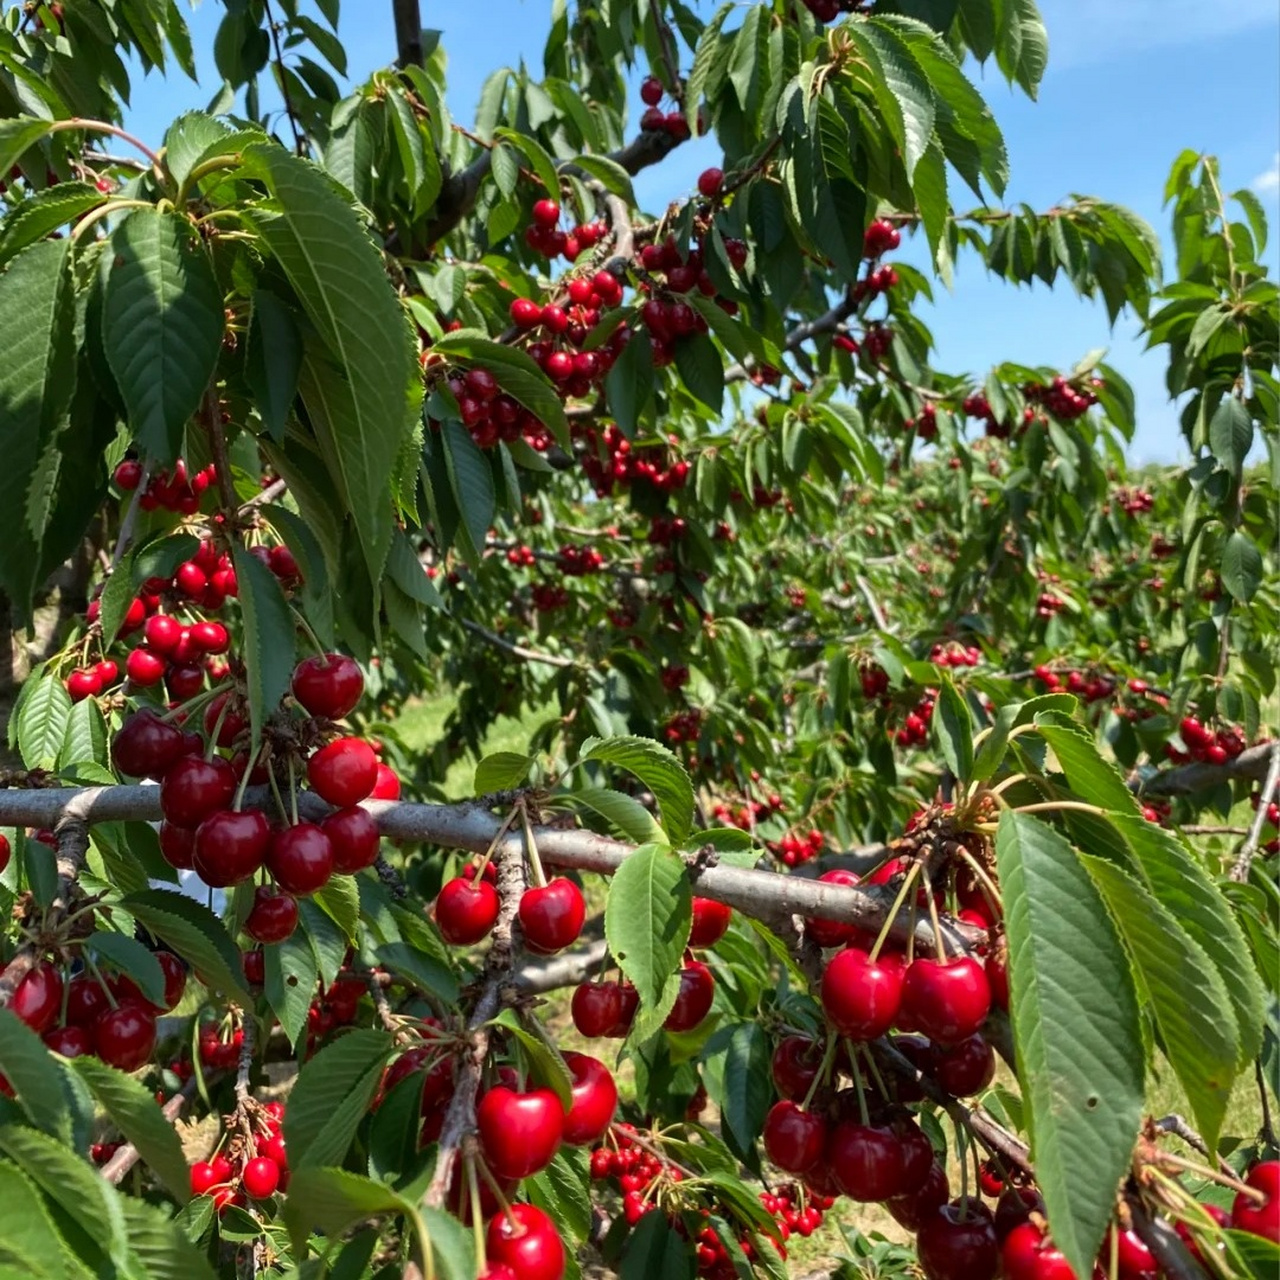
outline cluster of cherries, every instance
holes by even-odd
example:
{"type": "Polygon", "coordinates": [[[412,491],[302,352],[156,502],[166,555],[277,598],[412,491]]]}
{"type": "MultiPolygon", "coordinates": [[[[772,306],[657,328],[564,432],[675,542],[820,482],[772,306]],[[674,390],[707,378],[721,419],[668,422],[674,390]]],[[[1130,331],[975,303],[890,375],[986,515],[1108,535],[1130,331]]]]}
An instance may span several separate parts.
{"type": "Polygon", "coordinates": [[[640,86],[640,97],[646,108],[639,119],[639,127],[646,132],[665,132],[677,142],[686,141],[692,134],[683,112],[678,108],[669,112],[662,111],[661,104],[665,95],[665,90],[660,80],[653,76],[647,76],[640,86]]]}
{"type": "Polygon", "coordinates": [[[607,226],[597,221],[576,226],[567,231],[560,230],[561,208],[557,201],[549,198],[541,198],[532,205],[532,221],[525,231],[525,241],[530,248],[548,258],[563,256],[573,263],[583,252],[592,248],[608,234],[607,226]]]}
{"type": "MultiPolygon", "coordinates": [[[[1097,671],[1087,672],[1074,668],[1056,669],[1047,664],[1038,664],[1031,673],[1044,687],[1046,692],[1052,693],[1062,691],[1078,696],[1088,703],[1100,702],[1113,696],[1116,689],[1116,681],[1097,671]]],[[[1131,692],[1139,694],[1146,692],[1146,685],[1139,680],[1130,683],[1131,692]],[[1133,689],[1134,683],[1142,687],[1133,689]]]]}
{"type": "Polygon", "coordinates": [[[685,743],[697,743],[701,733],[703,713],[699,708],[687,708],[672,714],[663,727],[663,735],[666,741],[674,745],[685,743]]]}
{"type": "Polygon", "coordinates": [[[208,1160],[195,1162],[190,1168],[190,1188],[193,1196],[209,1195],[219,1214],[232,1205],[243,1206],[248,1199],[267,1200],[277,1193],[287,1191],[289,1171],[283,1130],[284,1104],[276,1100],[259,1105],[253,1103],[250,1122],[253,1128],[253,1142],[251,1148],[236,1140],[228,1145],[228,1151],[216,1150],[208,1160]]]}
{"type": "Polygon", "coordinates": [[[932,646],[928,660],[936,665],[952,668],[975,667],[982,662],[982,651],[977,645],[965,645],[957,641],[938,643],[932,646]]]}
{"type": "Polygon", "coordinates": [[[894,734],[894,740],[900,746],[906,747],[923,745],[928,741],[929,727],[934,711],[938,690],[927,688],[912,709],[905,715],[902,725],[894,734]]]}
{"type": "MultiPolygon", "coordinates": [[[[375,819],[358,804],[367,797],[397,798],[399,781],[365,740],[333,734],[332,722],[349,715],[363,695],[363,674],[350,657],[323,653],[299,662],[290,681],[293,698],[309,717],[301,728],[316,745],[305,762],[310,789],[336,808],[321,823],[299,822],[275,827],[261,810],[241,807],[244,788],[249,782],[266,783],[270,764],[262,757],[252,761],[240,745],[248,730],[246,708],[233,690],[220,693],[205,704],[202,734],[182,728],[148,708],[135,712],[112,741],[112,761],[122,774],[159,780],[163,821],[158,832],[162,854],[175,869],[194,869],[209,886],[227,887],[250,879],[265,867],[276,886],[259,885],[244,930],[258,942],[279,942],[291,935],[298,919],[297,897],[322,889],[334,873],[353,874],[376,861],[379,838],[375,819]]],[[[175,718],[186,718],[186,708],[179,708],[175,718]]]]}
{"type": "MultiPolygon", "coordinates": [[[[179,458],[171,471],[159,470],[151,474],[138,501],[143,511],[162,509],[184,515],[194,515],[200,508],[201,496],[217,478],[216,466],[212,463],[197,472],[189,473],[185,461],[179,458]]],[[[142,483],[144,473],[142,464],[134,458],[127,458],[117,465],[113,475],[114,482],[119,489],[126,492],[136,491],[142,483]]]]}
{"type": "Polygon", "coordinates": [[[556,554],[556,566],[562,574],[572,577],[580,577],[593,575],[602,571],[606,563],[605,558],[598,548],[591,546],[579,546],[570,544],[561,547],[556,554]]]}
{"type": "Polygon", "coordinates": [[[1169,743],[1166,747],[1166,756],[1170,761],[1180,764],[1195,761],[1218,765],[1225,764],[1239,756],[1246,746],[1246,741],[1239,731],[1233,728],[1214,729],[1205,725],[1195,716],[1186,716],[1179,723],[1179,733],[1184,749],[1180,750],[1169,743]]]}
{"type": "Polygon", "coordinates": [[[498,382],[488,369],[477,366],[448,379],[448,386],[458,405],[459,417],[479,448],[494,448],[500,441],[509,443],[522,439],[538,452],[545,452],[552,444],[552,437],[542,422],[511,396],[501,391],[498,382]]]}
{"type": "MultiPolygon", "coordinates": [[[[85,971],[65,981],[60,967],[44,960],[28,971],[15,990],[8,1008],[53,1050],[67,1058],[91,1055],[122,1071],[135,1071],[149,1060],[156,1043],[156,1018],[176,1006],[185,992],[186,968],[173,952],[159,950],[154,953],[164,978],[163,1002],[158,1005],[148,1002],[132,978],[121,972],[85,971]]],[[[0,1092],[8,1092],[7,1084],[0,1076],[0,1092]]]]}
{"type": "Polygon", "coordinates": [[[1116,490],[1113,501],[1129,515],[1137,515],[1149,513],[1154,508],[1154,496],[1144,488],[1133,486],[1124,486],[1116,490]]]}
{"type": "Polygon", "coordinates": [[[618,487],[627,489],[639,481],[647,482],[660,492],[671,493],[686,486],[690,468],[688,461],[677,458],[673,460],[663,445],[649,445],[634,447],[616,424],[610,423],[600,427],[590,424],[574,424],[573,437],[583,443],[582,465],[599,498],[609,497],[618,487]]]}

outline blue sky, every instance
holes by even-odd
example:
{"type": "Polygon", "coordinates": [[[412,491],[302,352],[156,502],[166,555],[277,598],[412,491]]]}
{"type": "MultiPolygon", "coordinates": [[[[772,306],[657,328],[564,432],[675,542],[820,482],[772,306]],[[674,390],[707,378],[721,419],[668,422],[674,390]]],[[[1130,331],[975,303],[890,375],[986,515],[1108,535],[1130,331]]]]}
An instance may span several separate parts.
{"type": "MultiPolygon", "coordinates": [[[[1050,61],[1038,104],[1007,88],[994,67],[972,69],[1003,129],[1010,154],[1011,180],[1006,200],[1044,208],[1076,191],[1130,206],[1168,239],[1161,199],[1165,177],[1176,154],[1188,147],[1218,155],[1227,191],[1250,185],[1264,201],[1273,228],[1267,257],[1275,269],[1280,233],[1280,7],[1272,0],[1040,0],[1050,37],[1050,61]]],[[[1135,385],[1140,421],[1132,452],[1135,461],[1172,461],[1185,456],[1174,407],[1167,401],[1159,352],[1144,355],[1135,322],[1123,316],[1111,332],[1102,306],[1078,300],[1068,290],[1021,289],[990,279],[975,258],[960,263],[952,294],[939,286],[937,303],[922,314],[936,336],[938,368],[982,374],[997,359],[1067,367],[1093,348],[1109,346],[1108,359],[1135,385]]],[[[550,9],[546,0],[489,0],[485,3],[425,0],[425,24],[442,27],[450,61],[450,105],[458,121],[471,120],[482,81],[493,68],[525,61],[537,72],[550,9]]],[[[158,140],[167,122],[181,110],[204,105],[217,89],[211,49],[222,5],[206,0],[189,17],[202,79],[199,89],[178,73],[137,84],[129,125],[150,140],[158,140]]],[[[345,0],[340,29],[356,82],[395,56],[389,3],[384,0],[345,0]]],[[[686,146],[635,184],[640,202],[656,210],[691,188],[699,171],[716,158],[709,140],[686,146]]],[[[698,9],[712,12],[711,0],[699,0],[698,9]]]]}

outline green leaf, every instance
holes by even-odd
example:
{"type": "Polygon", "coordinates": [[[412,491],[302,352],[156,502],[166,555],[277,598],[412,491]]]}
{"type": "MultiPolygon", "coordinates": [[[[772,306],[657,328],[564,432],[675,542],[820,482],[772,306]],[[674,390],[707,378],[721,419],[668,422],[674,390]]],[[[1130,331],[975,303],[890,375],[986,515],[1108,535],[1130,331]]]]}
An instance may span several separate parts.
{"type": "Polygon", "coordinates": [[[1223,550],[1220,573],[1223,584],[1234,599],[1243,603],[1249,603],[1256,594],[1263,581],[1263,561],[1261,553],[1252,539],[1242,531],[1236,530],[1229,535],[1223,550]]]}
{"type": "Polygon", "coordinates": [[[0,1201],[5,1207],[5,1231],[0,1243],[0,1263],[12,1263],[2,1269],[4,1280],[28,1280],[29,1275],[44,1280],[66,1280],[91,1274],[74,1262],[50,1215],[45,1201],[33,1183],[12,1164],[0,1165],[0,1201]]]}
{"type": "Polygon", "coordinates": [[[588,809],[604,818],[626,839],[638,844],[653,842],[669,844],[665,833],[648,811],[637,799],[620,792],[600,787],[579,787],[564,796],[570,802],[588,809]]]}
{"type": "Polygon", "coordinates": [[[1050,747],[1062,768],[1071,789],[1080,799],[1117,813],[1135,815],[1139,814],[1139,806],[1114,764],[1102,756],[1092,737],[1060,712],[1046,711],[1036,715],[1037,730],[1050,747]]]}
{"type": "Polygon", "coordinates": [[[243,172],[264,182],[273,198],[272,204],[248,213],[264,244],[284,270],[319,340],[306,343],[299,385],[327,466],[353,518],[372,579],[379,579],[392,533],[392,511],[388,487],[404,440],[417,416],[422,390],[416,355],[405,316],[386,277],[381,257],[352,208],[320,170],[274,144],[254,144],[244,149],[243,172]]]}
{"type": "Polygon", "coordinates": [[[473,1236],[454,1215],[444,1210],[423,1207],[421,1211],[430,1239],[430,1247],[439,1280],[470,1280],[478,1273],[473,1236]]]}
{"type": "Polygon", "coordinates": [[[59,756],[59,767],[64,768],[79,764],[92,763],[105,766],[107,762],[106,729],[100,708],[95,699],[89,698],[73,704],[68,720],[66,735],[59,756]]]}
{"type": "Polygon", "coordinates": [[[426,1231],[415,1204],[385,1184],[339,1168],[293,1166],[293,1146],[288,1138],[292,1171],[288,1196],[284,1203],[283,1215],[298,1252],[302,1253],[313,1228],[330,1238],[338,1238],[355,1224],[369,1218],[390,1215],[404,1218],[416,1234],[420,1248],[426,1244],[426,1231]]]}
{"type": "Polygon", "coordinates": [[[579,753],[579,762],[594,760],[619,766],[634,774],[651,790],[659,804],[662,824],[673,844],[682,844],[691,829],[694,804],[693,786],[684,767],[670,750],[652,739],[633,736],[621,736],[603,739],[591,737],[584,742],[579,753]]]}
{"type": "Polygon", "coordinates": [[[655,1210],[643,1214],[625,1239],[619,1273],[620,1280],[692,1280],[695,1274],[694,1261],[690,1246],[682,1235],[678,1234],[665,1213],[655,1210]]]}
{"type": "Polygon", "coordinates": [[[1088,1274],[1113,1211],[1115,1187],[1128,1168],[1142,1111],[1145,1063],[1136,993],[1125,953],[1094,883],[1066,839],[1037,819],[1007,811],[1001,816],[996,845],[1010,953],[1011,1016],[1034,1160],[1054,1239],[1078,1274],[1088,1274]]]}
{"type": "Polygon", "coordinates": [[[120,1197],[129,1247],[138,1259],[141,1272],[151,1280],[215,1280],[215,1274],[203,1255],[168,1214],[134,1197],[120,1197]]]}
{"type": "Polygon", "coordinates": [[[264,563],[237,543],[232,549],[234,566],[239,589],[238,595],[243,623],[243,656],[250,714],[251,734],[251,754],[256,753],[260,744],[263,725],[277,708],[289,687],[296,656],[296,629],[278,579],[264,563]]]}
{"type": "Polygon", "coordinates": [[[1033,100],[1037,97],[1039,83],[1044,73],[1048,59],[1048,37],[1035,0],[1005,0],[1001,17],[1001,28],[996,48],[997,63],[1008,80],[1017,82],[1033,100]]]}
{"type": "Polygon", "coordinates": [[[476,767],[473,785],[473,794],[480,795],[504,791],[520,786],[527,780],[533,761],[532,757],[515,752],[501,751],[485,756],[476,767]]]}
{"type": "Polygon", "coordinates": [[[197,164],[210,157],[211,150],[234,136],[229,126],[222,121],[203,112],[191,111],[178,116],[164,133],[164,159],[166,168],[178,183],[184,183],[197,164]]]}
{"type": "Polygon", "coordinates": [[[1153,895],[1120,867],[1100,857],[1081,855],[1082,861],[1102,895],[1125,944],[1160,1035],[1161,1044],[1186,1094],[1198,1129],[1212,1151],[1216,1147],[1234,1079],[1238,1054],[1233,1020],[1221,1016],[1230,1005],[1225,985],[1207,955],[1153,895]]]}
{"type": "Polygon", "coordinates": [[[98,956],[117,968],[135,982],[145,999],[156,1006],[165,1007],[165,975],[154,953],[133,937],[120,932],[97,930],[86,941],[86,945],[98,956]]]}
{"type": "Polygon", "coordinates": [[[722,59],[720,34],[727,19],[736,7],[733,3],[725,3],[716,12],[699,35],[692,66],[685,88],[684,111],[690,129],[696,135],[698,127],[698,112],[714,68],[722,59]]]}
{"type": "Polygon", "coordinates": [[[579,155],[573,162],[574,166],[583,170],[597,180],[610,192],[621,197],[629,206],[635,207],[637,203],[630,176],[625,168],[607,156],[593,155],[579,155]]]}
{"type": "Polygon", "coordinates": [[[6,262],[21,250],[43,239],[57,229],[71,224],[84,214],[104,203],[108,198],[91,183],[70,181],[61,183],[27,197],[0,221],[0,264],[6,262]]]}
{"type": "Polygon", "coordinates": [[[605,911],[605,932],[611,954],[636,988],[642,1005],[631,1035],[637,1043],[652,1034],[670,1009],[678,988],[675,976],[689,937],[692,911],[692,892],[684,862],[667,846],[652,844],[640,846],[624,860],[611,883],[605,911]]]}
{"type": "Polygon", "coordinates": [[[588,1154],[583,1148],[561,1147],[550,1164],[526,1183],[531,1200],[548,1213],[573,1241],[584,1241],[590,1233],[592,1218],[588,1154]]]}
{"type": "Polygon", "coordinates": [[[654,383],[652,347],[646,330],[640,329],[633,331],[630,339],[606,376],[605,389],[608,406],[624,433],[629,436],[636,434],[641,416],[652,396],[654,383]]]}
{"type": "Polygon", "coordinates": [[[23,116],[18,116],[10,119],[0,120],[0,173],[8,175],[10,169],[16,165],[26,151],[49,133],[54,122],[50,120],[41,120],[23,116]]]}
{"type": "Polygon", "coordinates": [[[318,980],[318,965],[306,934],[300,929],[296,929],[286,941],[264,947],[265,993],[268,1002],[290,1043],[296,1047],[307,1027],[308,1013],[318,980]]]}
{"type": "Polygon", "coordinates": [[[430,993],[443,1002],[452,1003],[458,999],[458,985],[452,973],[443,963],[402,942],[385,943],[377,949],[378,962],[419,989],[430,993]]]}
{"type": "Polygon", "coordinates": [[[771,1084],[770,1063],[772,1049],[768,1035],[758,1022],[749,1021],[718,1027],[702,1051],[703,1079],[709,1095],[720,1109],[723,1134],[735,1155],[757,1168],[755,1149],[767,1113],[774,1100],[771,1084]]]}
{"type": "Polygon", "coordinates": [[[548,195],[558,201],[560,197],[560,182],[555,163],[545,149],[535,138],[508,128],[499,127],[494,130],[495,137],[507,139],[523,153],[529,162],[548,195]]]}
{"type": "Polygon", "coordinates": [[[253,998],[244,983],[239,952],[220,920],[205,906],[178,892],[162,890],[149,890],[142,893],[131,894],[122,899],[121,906],[187,961],[208,986],[251,1006],[253,998]]]}
{"type": "Polygon", "coordinates": [[[71,1059],[71,1066],[84,1081],[96,1100],[127,1140],[137,1148],[142,1159],[180,1204],[185,1204],[190,1196],[190,1175],[182,1144],[172,1123],[165,1118],[153,1094],[141,1081],[90,1056],[71,1059]]]}
{"type": "Polygon", "coordinates": [[[359,887],[355,878],[347,875],[331,876],[328,883],[311,895],[311,899],[336,925],[349,940],[356,939],[360,910],[359,887]]]}
{"type": "Polygon", "coordinates": [[[968,704],[949,680],[941,685],[937,705],[937,712],[932,720],[933,730],[948,766],[959,783],[967,784],[973,774],[974,752],[972,737],[972,725],[968,704]]]}
{"type": "Polygon", "coordinates": [[[296,396],[303,353],[303,344],[295,319],[286,305],[269,290],[259,289],[252,294],[250,323],[245,363],[246,375],[264,425],[277,444],[283,442],[286,422],[296,396]]]}
{"type": "Polygon", "coordinates": [[[18,749],[24,764],[29,769],[52,769],[61,751],[66,735],[72,709],[70,697],[61,681],[50,674],[43,674],[24,700],[18,716],[18,749]]]}
{"type": "Polygon", "coordinates": [[[724,362],[718,349],[708,335],[694,332],[676,342],[673,349],[674,362],[686,388],[700,401],[719,415],[723,407],[724,393],[724,362]]]}
{"type": "Polygon", "coordinates": [[[472,567],[478,566],[483,555],[488,531],[492,524],[496,510],[496,496],[492,472],[485,457],[466,428],[454,421],[445,421],[441,426],[440,434],[447,473],[461,519],[458,531],[464,535],[460,549],[472,567]]]}
{"type": "Polygon", "coordinates": [[[0,1074],[7,1079],[24,1111],[35,1126],[68,1142],[72,1139],[68,1092],[58,1067],[41,1039],[6,1007],[0,1007],[0,1074]]]}
{"type": "Polygon", "coordinates": [[[290,1165],[296,1175],[304,1169],[314,1169],[341,1163],[376,1091],[393,1046],[392,1038],[384,1032],[357,1028],[324,1047],[302,1067],[290,1097],[284,1123],[284,1134],[289,1151],[290,1165]]]}
{"type": "Polygon", "coordinates": [[[1209,430],[1210,447],[1215,457],[1221,465],[1234,473],[1239,473],[1250,450],[1253,439],[1253,425],[1248,411],[1240,400],[1233,395],[1229,395],[1224,398],[1211,418],[1209,430]]]}
{"type": "Polygon", "coordinates": [[[128,413],[130,427],[145,452],[166,464],[182,451],[184,428],[208,391],[221,349],[224,326],[223,298],[207,255],[189,221],[173,213],[135,209],[113,231],[110,242],[111,266],[105,289],[103,335],[106,356],[128,413]]]}
{"type": "Polygon", "coordinates": [[[54,851],[42,841],[24,837],[22,842],[23,864],[28,884],[38,904],[43,908],[49,908],[57,894],[59,880],[54,851]]]}
{"type": "Polygon", "coordinates": [[[505,1009],[491,1020],[491,1025],[500,1026],[519,1043],[526,1056],[536,1082],[554,1091],[567,1112],[572,1106],[573,1079],[558,1049],[551,1041],[545,1030],[534,1015],[522,1020],[513,1009],[505,1009]]]}
{"type": "Polygon", "coordinates": [[[874,21],[848,24],[846,29],[868,61],[874,96],[894,142],[901,152],[908,179],[912,182],[918,164],[928,149],[934,132],[935,104],[933,90],[907,44],[895,32],[874,21]]]}

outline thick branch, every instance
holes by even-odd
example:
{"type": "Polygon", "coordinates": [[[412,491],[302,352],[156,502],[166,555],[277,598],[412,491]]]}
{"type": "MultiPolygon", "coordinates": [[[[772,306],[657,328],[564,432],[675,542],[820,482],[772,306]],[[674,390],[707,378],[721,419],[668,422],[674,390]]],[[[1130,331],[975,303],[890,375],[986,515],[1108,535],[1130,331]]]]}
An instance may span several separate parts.
{"type": "Polygon", "coordinates": [[[1140,779],[1131,784],[1133,789],[1143,796],[1162,796],[1191,794],[1228,781],[1241,778],[1260,780],[1267,775],[1273,751],[1272,743],[1264,743],[1246,749],[1232,760],[1220,765],[1197,762],[1158,772],[1144,781],[1140,779]]]}
{"type": "Polygon", "coordinates": [[[609,947],[604,939],[598,939],[586,947],[545,959],[527,961],[511,975],[511,981],[523,994],[536,995],[575,985],[593,976],[605,966],[609,947]]]}
{"type": "Polygon", "coordinates": [[[419,0],[392,0],[394,25],[397,47],[397,65],[402,68],[412,65],[421,66],[423,62],[423,51],[421,38],[422,28],[419,0]]]}

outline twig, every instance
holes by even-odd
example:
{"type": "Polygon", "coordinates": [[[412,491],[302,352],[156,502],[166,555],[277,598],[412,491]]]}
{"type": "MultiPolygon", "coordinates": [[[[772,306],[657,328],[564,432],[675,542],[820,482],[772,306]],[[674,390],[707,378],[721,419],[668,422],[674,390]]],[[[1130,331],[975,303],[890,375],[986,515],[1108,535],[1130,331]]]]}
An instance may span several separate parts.
{"type": "Polygon", "coordinates": [[[258,493],[238,507],[238,514],[244,515],[259,506],[273,502],[287,490],[287,482],[283,479],[276,479],[258,493]]]}
{"type": "MultiPolygon", "coordinates": [[[[119,1184],[140,1158],[140,1153],[134,1145],[130,1143],[121,1146],[104,1166],[101,1171],[103,1177],[112,1184],[119,1184]]],[[[194,1076],[185,1082],[181,1090],[162,1105],[161,1112],[166,1120],[173,1123],[179,1118],[186,1104],[195,1093],[197,1088],[194,1076]]]]}
{"type": "Polygon", "coordinates": [[[1271,746],[1269,767],[1263,784],[1258,806],[1248,832],[1230,872],[1230,879],[1239,883],[1247,883],[1253,858],[1259,846],[1262,829],[1266,822],[1268,810],[1280,786],[1280,740],[1271,746]]]}
{"type": "Polygon", "coordinates": [[[237,509],[239,504],[232,480],[230,459],[217,396],[212,387],[205,395],[205,423],[215,467],[221,507],[228,515],[237,509]]]}
{"type": "Polygon", "coordinates": [[[138,484],[133,493],[119,530],[110,563],[110,570],[114,571],[123,557],[132,539],[141,509],[141,499],[147,487],[151,472],[151,461],[147,458],[143,462],[138,484]]]}
{"type": "Polygon", "coordinates": [[[496,633],[468,619],[463,619],[462,624],[464,628],[494,646],[524,660],[560,668],[576,668],[581,666],[576,660],[530,649],[507,640],[496,633]]]}
{"type": "Polygon", "coordinates": [[[251,1015],[241,1019],[242,1040],[239,1050],[235,1091],[238,1111],[247,1111],[252,1102],[249,1090],[249,1076],[251,1071],[256,1039],[256,1025],[251,1015]]]}
{"type": "Polygon", "coordinates": [[[264,10],[267,26],[273,49],[273,58],[275,63],[286,114],[289,120],[295,143],[296,153],[300,156],[305,155],[306,151],[305,137],[300,128],[290,91],[279,37],[279,33],[272,9],[271,0],[264,0],[264,10]]]}
{"type": "Polygon", "coordinates": [[[1135,1196],[1128,1199],[1134,1230],[1155,1256],[1161,1267],[1164,1275],[1171,1280],[1207,1280],[1208,1273],[1197,1264],[1173,1228],[1161,1218],[1153,1218],[1148,1214],[1144,1205],[1135,1196]]]}
{"type": "Polygon", "coordinates": [[[605,967],[608,956],[608,945],[604,939],[599,939],[584,948],[541,960],[528,961],[512,973],[511,981],[523,994],[532,995],[541,994],[577,984],[591,977],[605,967]]]}
{"type": "Polygon", "coordinates": [[[877,627],[881,632],[889,632],[891,629],[867,579],[859,573],[855,578],[855,582],[867,603],[877,627]]]}
{"type": "MultiPolygon", "coordinates": [[[[784,344],[784,350],[793,351],[811,338],[820,334],[833,331],[856,310],[858,304],[850,287],[841,300],[822,315],[813,320],[796,325],[789,333],[784,344]]],[[[740,364],[729,365],[723,377],[726,382],[738,381],[748,377],[755,366],[755,361],[747,361],[740,364]]]]}

